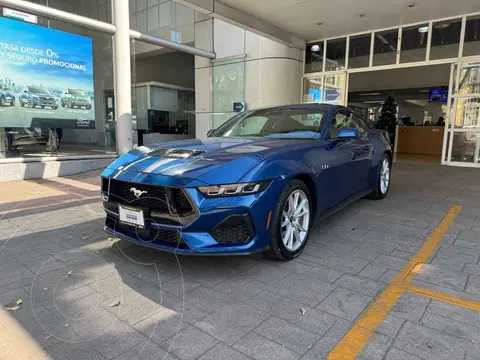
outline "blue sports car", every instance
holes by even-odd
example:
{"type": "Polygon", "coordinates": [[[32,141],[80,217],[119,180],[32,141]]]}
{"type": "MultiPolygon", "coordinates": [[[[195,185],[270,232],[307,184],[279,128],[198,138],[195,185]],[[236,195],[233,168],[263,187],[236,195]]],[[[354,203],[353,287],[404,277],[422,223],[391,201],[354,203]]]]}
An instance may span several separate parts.
{"type": "Polygon", "coordinates": [[[196,139],[139,147],[120,157],[102,172],[102,199],[106,215],[105,230],[119,238],[153,248],[185,254],[224,255],[238,255],[263,252],[277,259],[290,260],[299,255],[305,247],[314,221],[327,216],[355,200],[365,196],[375,199],[383,199],[389,190],[392,158],[392,149],[386,132],[370,129],[366,122],[346,107],[320,104],[304,104],[265,108],[240,113],[209,134],[205,141],[196,139]]]}

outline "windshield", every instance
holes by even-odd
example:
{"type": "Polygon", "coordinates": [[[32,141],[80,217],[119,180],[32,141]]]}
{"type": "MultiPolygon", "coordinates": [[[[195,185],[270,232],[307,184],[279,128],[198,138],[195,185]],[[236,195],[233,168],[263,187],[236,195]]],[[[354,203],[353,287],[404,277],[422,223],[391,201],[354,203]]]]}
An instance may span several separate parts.
{"type": "Polygon", "coordinates": [[[87,96],[80,90],[69,89],[69,94],[77,96],[87,96]]]}
{"type": "Polygon", "coordinates": [[[326,118],[327,113],[323,110],[276,110],[266,109],[247,112],[237,115],[225,123],[216,130],[212,136],[217,137],[275,136],[288,137],[310,137],[318,135],[322,128],[326,118]]]}
{"type": "Polygon", "coordinates": [[[45,89],[40,87],[30,86],[29,85],[28,90],[31,93],[48,94],[49,94],[48,90],[45,89]]]}

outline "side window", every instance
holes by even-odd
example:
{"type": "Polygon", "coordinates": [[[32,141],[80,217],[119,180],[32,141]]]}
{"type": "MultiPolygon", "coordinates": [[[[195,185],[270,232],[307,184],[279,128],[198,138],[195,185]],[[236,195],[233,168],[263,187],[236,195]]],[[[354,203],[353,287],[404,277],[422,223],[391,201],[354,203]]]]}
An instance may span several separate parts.
{"type": "Polygon", "coordinates": [[[353,112],[353,116],[356,122],[362,127],[364,131],[368,131],[369,127],[368,123],[362,118],[354,113],[353,112]]]}
{"type": "Polygon", "coordinates": [[[339,110],[333,117],[328,130],[327,134],[327,138],[336,139],[341,129],[358,129],[362,135],[364,133],[364,129],[353,119],[352,113],[343,110],[339,110]]]}

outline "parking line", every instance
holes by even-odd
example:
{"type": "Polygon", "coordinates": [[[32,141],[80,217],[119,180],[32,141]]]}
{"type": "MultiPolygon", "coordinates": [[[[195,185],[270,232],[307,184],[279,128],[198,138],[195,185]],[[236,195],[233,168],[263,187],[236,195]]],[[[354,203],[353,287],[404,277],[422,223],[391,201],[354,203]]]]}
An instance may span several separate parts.
{"type": "Polygon", "coordinates": [[[433,290],[412,285],[403,288],[407,291],[419,295],[433,299],[445,302],[462,307],[478,311],[480,311],[480,302],[468,299],[465,299],[444,293],[438,292],[433,290]]]}
{"type": "Polygon", "coordinates": [[[454,204],[421,248],[410,260],[382,292],[372,303],[343,338],[330,353],[327,358],[329,360],[354,360],[364,347],[396,303],[406,290],[405,287],[409,286],[415,275],[423,263],[427,261],[430,255],[438,245],[461,210],[462,206],[454,204]]]}

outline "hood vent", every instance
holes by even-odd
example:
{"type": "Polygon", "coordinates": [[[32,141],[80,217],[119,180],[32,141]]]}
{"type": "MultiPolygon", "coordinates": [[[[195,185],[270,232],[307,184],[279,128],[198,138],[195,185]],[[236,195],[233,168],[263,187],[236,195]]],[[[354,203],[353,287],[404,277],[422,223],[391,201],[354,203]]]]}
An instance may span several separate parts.
{"type": "Polygon", "coordinates": [[[204,153],[205,151],[196,150],[180,149],[161,149],[153,151],[148,155],[150,156],[156,156],[165,158],[169,158],[186,159],[198,156],[204,153]]]}

